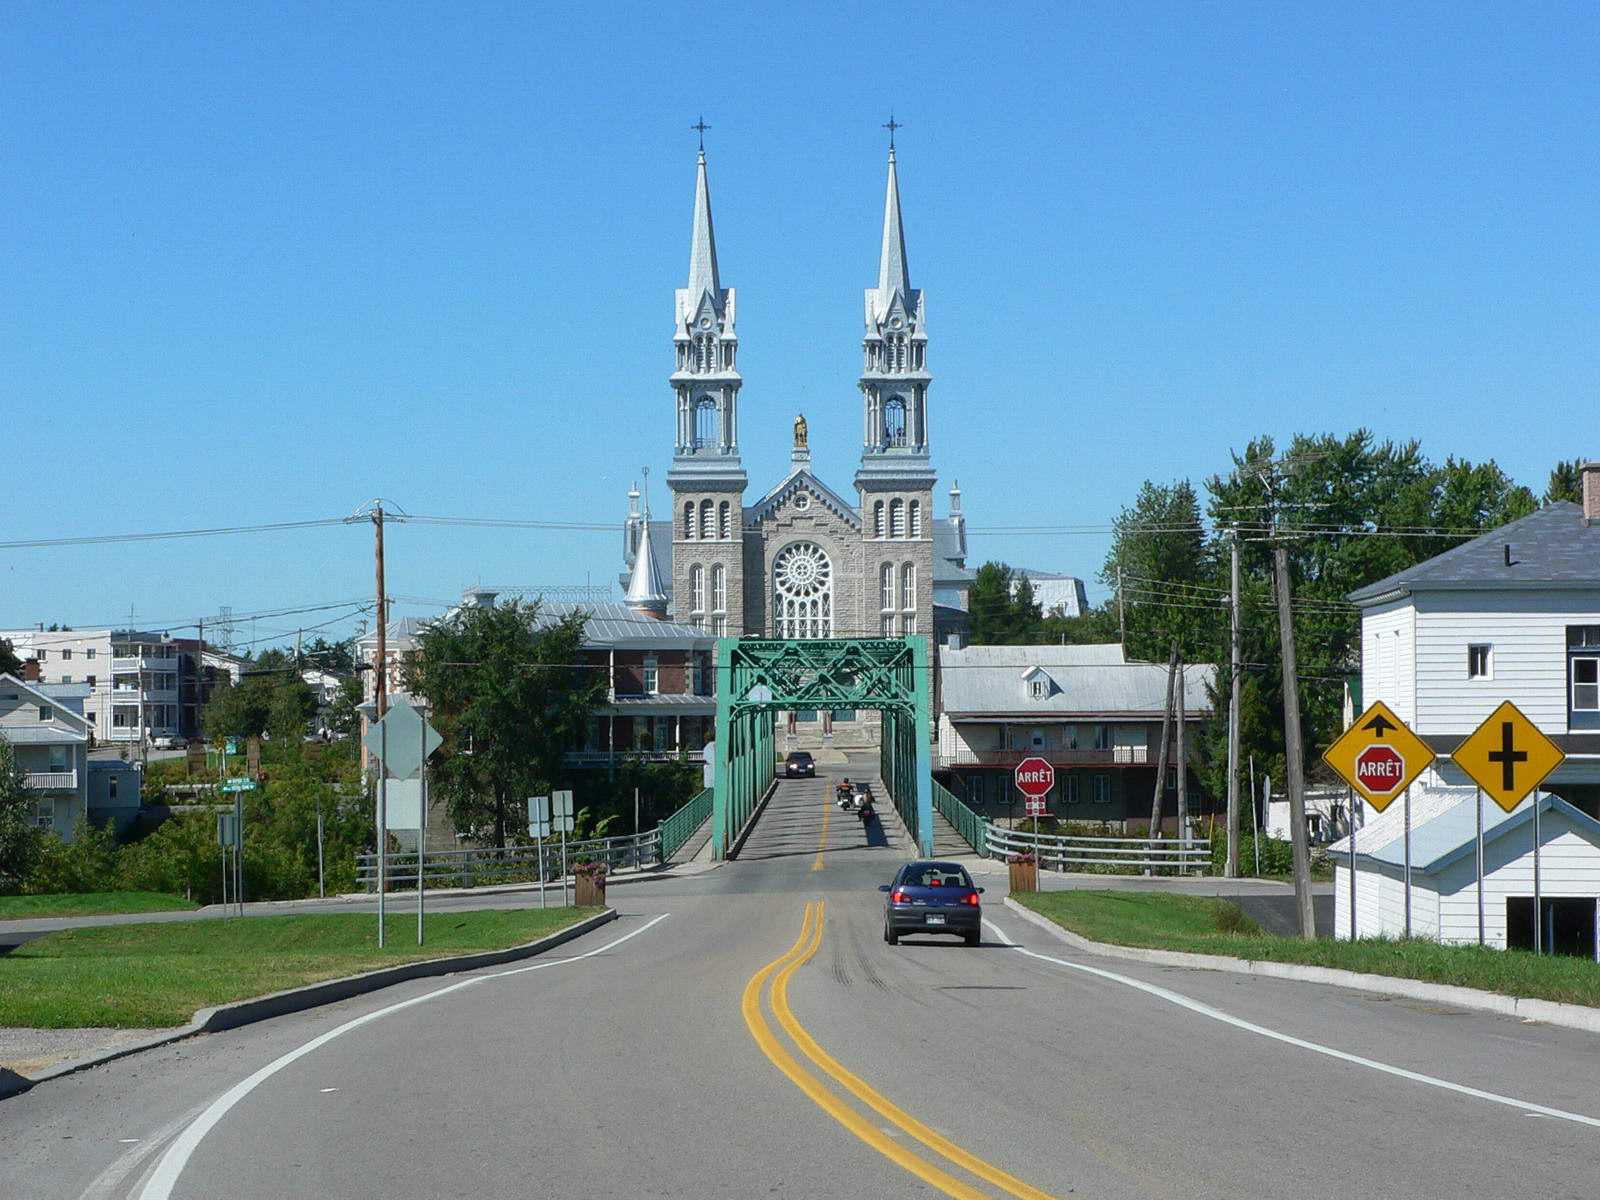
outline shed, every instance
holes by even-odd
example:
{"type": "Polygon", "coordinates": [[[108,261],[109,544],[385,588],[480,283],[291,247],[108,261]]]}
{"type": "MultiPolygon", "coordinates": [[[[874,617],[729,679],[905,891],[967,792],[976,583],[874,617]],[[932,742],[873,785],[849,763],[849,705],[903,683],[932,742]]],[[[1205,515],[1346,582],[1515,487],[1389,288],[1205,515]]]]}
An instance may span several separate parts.
{"type": "MultiPolygon", "coordinates": [[[[1412,934],[1450,944],[1476,944],[1478,936],[1478,894],[1474,802],[1483,804],[1485,944],[1501,949],[1533,947],[1534,894],[1533,815],[1537,803],[1541,825],[1540,888],[1545,945],[1557,952],[1597,958],[1600,899],[1600,823],[1553,794],[1541,793],[1508,814],[1473,788],[1435,787],[1412,789],[1412,934]]],[[[1404,935],[1404,806],[1397,802],[1358,830],[1356,862],[1356,933],[1361,937],[1404,935]]],[[[1327,848],[1335,864],[1335,937],[1350,936],[1349,838],[1342,839],[1327,848]]]]}

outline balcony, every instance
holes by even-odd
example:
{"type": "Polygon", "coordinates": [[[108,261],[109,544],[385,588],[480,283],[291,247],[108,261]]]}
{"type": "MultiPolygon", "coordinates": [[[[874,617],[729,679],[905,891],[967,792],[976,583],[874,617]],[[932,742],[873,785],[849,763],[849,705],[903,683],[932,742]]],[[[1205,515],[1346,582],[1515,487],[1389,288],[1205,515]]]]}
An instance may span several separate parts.
{"type": "Polygon", "coordinates": [[[954,754],[943,757],[943,766],[971,765],[1003,767],[1014,767],[1027,758],[1040,757],[1057,767],[1127,765],[1148,765],[1155,761],[1156,755],[1146,746],[1119,746],[1103,750],[1021,749],[976,749],[959,744],[954,754]]]}
{"type": "Polygon", "coordinates": [[[75,769],[64,771],[32,772],[25,773],[23,778],[26,786],[33,789],[45,791],[76,791],[78,786],[78,773],[75,769]]]}
{"type": "Polygon", "coordinates": [[[118,655],[113,657],[112,666],[113,672],[126,672],[131,673],[141,671],[175,673],[179,672],[179,659],[175,657],[126,657],[118,655]]]}
{"type": "Polygon", "coordinates": [[[136,711],[142,697],[144,705],[163,704],[174,704],[178,702],[179,693],[177,688],[155,688],[113,687],[109,693],[112,703],[119,705],[126,705],[136,711]]]}

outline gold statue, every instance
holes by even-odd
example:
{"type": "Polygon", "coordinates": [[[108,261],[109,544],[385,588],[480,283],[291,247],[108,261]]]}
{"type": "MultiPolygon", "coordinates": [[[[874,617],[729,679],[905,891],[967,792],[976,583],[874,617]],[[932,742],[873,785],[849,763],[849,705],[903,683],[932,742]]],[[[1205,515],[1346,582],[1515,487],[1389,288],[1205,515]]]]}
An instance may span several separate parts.
{"type": "Polygon", "coordinates": [[[804,415],[800,412],[794,422],[794,448],[803,449],[807,447],[808,426],[804,415]]]}

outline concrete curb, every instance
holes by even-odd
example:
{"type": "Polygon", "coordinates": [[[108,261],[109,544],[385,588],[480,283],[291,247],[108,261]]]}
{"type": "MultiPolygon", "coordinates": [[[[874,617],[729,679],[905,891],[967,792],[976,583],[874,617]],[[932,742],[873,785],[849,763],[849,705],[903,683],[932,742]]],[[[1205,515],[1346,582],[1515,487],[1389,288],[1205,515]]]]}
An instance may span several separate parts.
{"type": "Polygon", "coordinates": [[[735,837],[726,852],[725,859],[735,859],[753,832],[771,799],[776,792],[779,779],[775,776],[743,827],[735,837]]]}
{"type": "Polygon", "coordinates": [[[1233,957],[1120,946],[1091,941],[1022,906],[1007,895],[1004,905],[1024,920],[1051,933],[1074,948],[1087,953],[1159,965],[1238,973],[1335,986],[1463,1007],[1594,1033],[1600,1033],[1600,1009],[1579,1005],[1503,995],[1466,987],[1322,967],[1233,957]]]}
{"type": "Polygon", "coordinates": [[[30,1078],[0,1067],[0,1100],[22,1093],[41,1083],[143,1051],[205,1033],[218,1032],[354,997],[414,979],[461,973],[537,956],[617,919],[616,909],[608,909],[537,941],[503,949],[411,962],[199,1010],[187,1025],[121,1047],[68,1061],[30,1078]]]}

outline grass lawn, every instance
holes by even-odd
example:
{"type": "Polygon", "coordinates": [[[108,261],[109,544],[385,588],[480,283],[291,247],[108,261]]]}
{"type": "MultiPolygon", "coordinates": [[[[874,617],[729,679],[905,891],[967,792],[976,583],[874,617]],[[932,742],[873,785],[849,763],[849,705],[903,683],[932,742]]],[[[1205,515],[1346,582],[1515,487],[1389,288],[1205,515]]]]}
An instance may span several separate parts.
{"type": "Polygon", "coordinates": [[[1223,900],[1152,892],[1074,890],[1015,894],[1016,901],[1086,938],[1113,944],[1304,964],[1463,986],[1510,995],[1600,1007],[1600,963],[1566,956],[1535,956],[1525,951],[1501,951],[1470,946],[1445,946],[1423,939],[1365,939],[1355,942],[1323,938],[1309,942],[1262,933],[1233,903],[1223,900]]]}
{"type": "Polygon", "coordinates": [[[514,946],[540,938],[595,913],[595,909],[555,908],[444,913],[427,917],[425,946],[415,945],[415,914],[389,916],[385,949],[378,950],[374,914],[306,914],[127,925],[65,931],[31,941],[0,958],[0,1026],[59,1027],[115,1026],[150,1027],[182,1025],[202,1008],[409,961],[514,946]]]}
{"type": "Polygon", "coordinates": [[[27,918],[56,917],[193,910],[200,906],[182,897],[148,892],[106,892],[100,893],[12,896],[0,897],[0,920],[27,918]]]}

